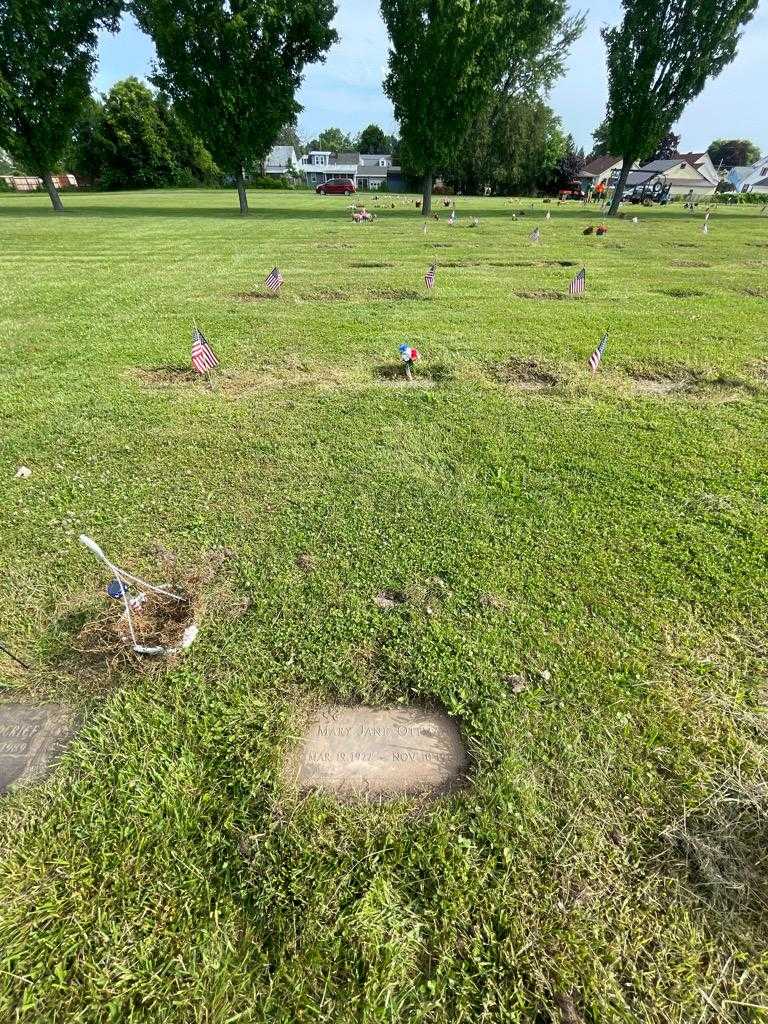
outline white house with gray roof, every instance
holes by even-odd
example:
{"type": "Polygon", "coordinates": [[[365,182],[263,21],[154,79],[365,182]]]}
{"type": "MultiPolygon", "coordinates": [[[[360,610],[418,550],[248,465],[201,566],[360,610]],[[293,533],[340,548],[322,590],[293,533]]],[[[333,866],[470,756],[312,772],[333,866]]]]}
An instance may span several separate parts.
{"type": "Polygon", "coordinates": [[[728,174],[727,179],[734,187],[737,192],[768,194],[768,157],[763,157],[750,166],[744,167],[739,166],[731,169],[728,174]]]}
{"type": "Polygon", "coordinates": [[[293,146],[287,145],[279,145],[272,148],[267,157],[264,164],[264,174],[270,176],[284,176],[292,172],[296,172],[300,161],[296,154],[293,146]]]}
{"type": "Polygon", "coordinates": [[[391,154],[361,154],[357,152],[335,152],[313,150],[301,158],[298,167],[305,177],[307,184],[314,186],[338,179],[351,180],[358,189],[376,191],[386,183],[389,188],[396,190],[401,184],[400,168],[395,165],[391,154]]]}

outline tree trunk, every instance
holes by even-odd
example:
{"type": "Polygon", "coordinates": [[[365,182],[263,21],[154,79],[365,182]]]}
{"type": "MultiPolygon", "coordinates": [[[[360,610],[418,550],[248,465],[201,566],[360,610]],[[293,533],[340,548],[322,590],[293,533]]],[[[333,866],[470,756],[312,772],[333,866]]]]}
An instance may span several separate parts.
{"type": "Polygon", "coordinates": [[[63,212],[64,208],[60,198],[59,193],[53,181],[52,173],[46,172],[43,176],[43,181],[51,201],[54,212],[63,212]]]}
{"type": "Polygon", "coordinates": [[[433,174],[431,170],[423,176],[423,182],[422,215],[426,217],[431,215],[432,188],[433,180],[433,174]]]}
{"type": "Polygon", "coordinates": [[[237,177],[237,186],[240,211],[240,216],[247,216],[249,211],[246,189],[244,169],[242,167],[237,177]]]}
{"type": "Polygon", "coordinates": [[[622,167],[618,181],[614,191],[614,195],[608,212],[608,216],[614,216],[618,213],[627,179],[634,161],[634,157],[624,155],[622,167]]]}

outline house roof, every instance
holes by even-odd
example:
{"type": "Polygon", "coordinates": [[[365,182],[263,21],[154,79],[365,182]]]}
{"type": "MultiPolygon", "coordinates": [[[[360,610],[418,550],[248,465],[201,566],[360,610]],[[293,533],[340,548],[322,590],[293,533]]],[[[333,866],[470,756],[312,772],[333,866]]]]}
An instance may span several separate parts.
{"type": "Polygon", "coordinates": [[[363,177],[386,177],[389,172],[398,172],[402,169],[400,167],[391,165],[384,167],[376,165],[367,165],[362,163],[358,165],[357,174],[363,177]]]}
{"type": "Polygon", "coordinates": [[[596,158],[585,165],[582,172],[584,175],[593,176],[599,175],[621,161],[622,158],[610,155],[604,155],[596,158]]]}
{"type": "Polygon", "coordinates": [[[289,159],[295,159],[295,154],[294,147],[289,145],[279,145],[273,147],[270,151],[267,158],[269,162],[283,164],[287,163],[289,159]]]}
{"type": "Polygon", "coordinates": [[[627,178],[626,187],[632,187],[644,184],[650,181],[657,176],[656,172],[645,169],[640,170],[630,171],[627,178]]]}
{"type": "Polygon", "coordinates": [[[642,165],[642,170],[650,170],[658,172],[664,172],[688,163],[688,161],[678,157],[671,159],[663,159],[651,161],[642,165]]]}
{"type": "Polygon", "coordinates": [[[357,165],[361,162],[359,153],[351,151],[346,152],[340,152],[333,154],[335,157],[334,163],[341,164],[353,164],[357,165]]]}
{"type": "Polygon", "coordinates": [[[689,152],[685,153],[681,152],[676,152],[675,156],[679,159],[685,161],[694,165],[699,162],[704,160],[708,155],[707,150],[703,152],[689,152]]]}

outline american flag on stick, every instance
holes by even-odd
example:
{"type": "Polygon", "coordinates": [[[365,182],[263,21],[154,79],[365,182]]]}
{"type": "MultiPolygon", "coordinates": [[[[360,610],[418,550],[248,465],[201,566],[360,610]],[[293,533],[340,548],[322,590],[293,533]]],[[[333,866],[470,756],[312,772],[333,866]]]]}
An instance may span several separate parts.
{"type": "Polygon", "coordinates": [[[586,271],[583,267],[572,280],[569,286],[569,294],[572,296],[584,295],[586,283],[586,271]]]}
{"type": "Polygon", "coordinates": [[[433,262],[425,276],[425,283],[428,289],[433,289],[434,287],[436,275],[436,264],[433,262]]]}
{"type": "Polygon", "coordinates": [[[192,340],[191,359],[192,367],[196,372],[201,374],[206,373],[218,366],[219,362],[207,340],[201,331],[196,326],[193,331],[192,340]]]}
{"type": "Polygon", "coordinates": [[[593,374],[595,373],[602,359],[608,340],[608,334],[606,331],[601,338],[597,348],[594,350],[589,359],[589,365],[593,374]]]}
{"type": "Polygon", "coordinates": [[[277,293],[284,282],[284,279],[279,269],[275,267],[268,276],[265,281],[265,285],[268,290],[273,293],[277,293]]]}
{"type": "Polygon", "coordinates": [[[538,243],[540,240],[540,230],[537,226],[530,234],[530,240],[535,243],[538,243]]]}

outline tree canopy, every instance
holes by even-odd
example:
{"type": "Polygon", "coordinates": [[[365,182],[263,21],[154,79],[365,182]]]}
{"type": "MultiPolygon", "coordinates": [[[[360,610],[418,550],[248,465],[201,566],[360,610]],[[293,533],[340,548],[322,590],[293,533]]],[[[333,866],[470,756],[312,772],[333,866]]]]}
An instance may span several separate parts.
{"type": "Polygon", "coordinates": [[[154,95],[149,88],[134,77],[115,83],[101,102],[90,98],[75,129],[73,141],[67,157],[72,169],[98,182],[101,187],[109,189],[135,188],[180,187],[219,183],[220,172],[202,143],[176,115],[165,97],[154,95]]]}
{"type": "Polygon", "coordinates": [[[277,4],[260,0],[133,0],[132,8],[141,28],[154,39],[159,61],[153,80],[172,100],[175,108],[194,132],[202,138],[218,165],[237,179],[241,214],[248,212],[244,169],[264,160],[284,125],[292,123],[301,108],[294,97],[306,64],[324,59],[324,53],[338,37],[330,25],[337,9],[332,0],[282,0],[277,4]]]}
{"type": "Polygon", "coordinates": [[[520,84],[525,72],[542,75],[541,61],[551,58],[553,42],[566,24],[566,0],[544,0],[522,3],[517,0],[477,0],[471,4],[461,0],[381,0],[381,11],[390,35],[389,70],[384,86],[393,103],[401,131],[404,164],[424,177],[423,213],[430,211],[432,177],[436,169],[449,163],[477,121],[491,104],[520,84]]]}
{"type": "Polygon", "coordinates": [[[623,166],[611,207],[611,215],[617,212],[629,171],[635,159],[652,152],[682,113],[689,101],[700,93],[708,79],[717,75],[735,56],[741,28],[753,16],[758,0],[622,0],[624,15],[621,25],[602,30],[607,49],[609,95],[606,122],[606,136],[610,151],[622,156],[623,166]]]}
{"type": "Polygon", "coordinates": [[[390,152],[390,137],[385,133],[381,127],[375,124],[369,124],[360,134],[357,140],[357,151],[364,154],[386,153],[390,152]]]}
{"type": "Polygon", "coordinates": [[[707,151],[713,163],[717,167],[721,165],[727,169],[737,166],[748,166],[759,161],[761,154],[759,147],[750,140],[731,139],[731,140],[716,139],[710,145],[707,151]]]}
{"type": "Polygon", "coordinates": [[[498,194],[529,194],[536,191],[548,191],[554,188],[564,161],[568,159],[569,140],[564,133],[559,119],[551,108],[538,96],[507,95],[492,110],[489,106],[475,124],[472,131],[445,169],[445,176],[450,183],[465,193],[479,193],[486,185],[498,194]]]}
{"type": "Polygon", "coordinates": [[[62,205],[51,176],[71,138],[72,131],[90,95],[90,79],[97,60],[97,38],[100,29],[116,30],[123,0],[3,0],[0,4],[0,145],[28,171],[43,177],[55,211],[62,210],[62,205]]]}
{"type": "Polygon", "coordinates": [[[332,152],[336,152],[351,151],[354,147],[354,142],[350,136],[337,127],[331,127],[319,133],[319,135],[310,142],[308,146],[309,150],[324,150],[332,152]]]}
{"type": "Polygon", "coordinates": [[[661,160],[674,158],[678,152],[681,140],[681,136],[669,130],[662,138],[649,158],[651,160],[661,160]]]}

